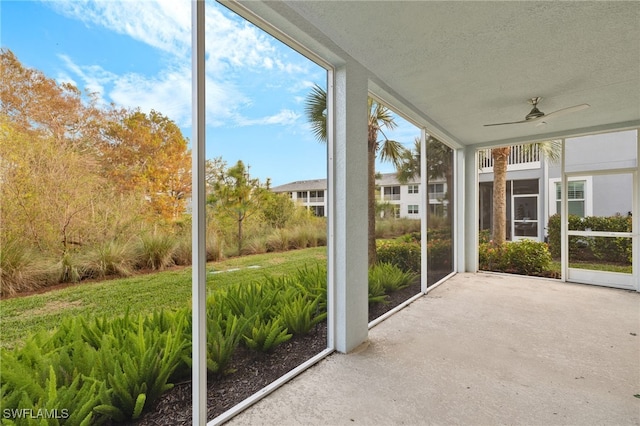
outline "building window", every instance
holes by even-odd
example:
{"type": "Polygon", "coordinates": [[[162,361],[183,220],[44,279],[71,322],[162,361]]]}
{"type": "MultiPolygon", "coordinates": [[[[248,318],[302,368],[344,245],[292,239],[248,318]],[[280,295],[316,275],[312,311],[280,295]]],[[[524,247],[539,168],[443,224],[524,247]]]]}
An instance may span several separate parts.
{"type": "MultiPolygon", "coordinates": [[[[569,215],[576,215],[581,217],[585,217],[585,192],[586,180],[581,180],[579,181],[571,181],[567,182],[568,188],[567,194],[568,210],[569,215]]],[[[561,211],[561,182],[555,182],[556,192],[556,213],[561,211]]]]}
{"type": "Polygon", "coordinates": [[[307,201],[308,192],[306,191],[298,191],[297,194],[297,200],[306,201],[307,201]]]}
{"type": "Polygon", "coordinates": [[[409,185],[408,188],[408,193],[411,194],[418,194],[419,192],[419,185],[409,185]]]}
{"type": "Polygon", "coordinates": [[[434,183],[428,185],[428,198],[431,200],[436,200],[445,198],[445,196],[444,183],[434,183]]]}
{"type": "Polygon", "coordinates": [[[315,216],[322,217],[326,216],[325,215],[325,213],[324,206],[311,206],[310,208],[312,212],[315,216]]]}
{"type": "Polygon", "coordinates": [[[446,214],[445,205],[440,203],[438,204],[433,203],[435,204],[430,204],[428,205],[431,216],[446,217],[446,214]]]}
{"type": "Polygon", "coordinates": [[[419,206],[417,205],[408,205],[408,214],[419,214],[419,206]]]}
{"type": "Polygon", "coordinates": [[[384,196],[384,200],[400,200],[400,186],[390,186],[388,187],[384,187],[383,190],[384,196]]]}
{"type": "Polygon", "coordinates": [[[322,190],[318,190],[320,191],[310,191],[310,202],[323,202],[324,200],[324,191],[322,190]]]}

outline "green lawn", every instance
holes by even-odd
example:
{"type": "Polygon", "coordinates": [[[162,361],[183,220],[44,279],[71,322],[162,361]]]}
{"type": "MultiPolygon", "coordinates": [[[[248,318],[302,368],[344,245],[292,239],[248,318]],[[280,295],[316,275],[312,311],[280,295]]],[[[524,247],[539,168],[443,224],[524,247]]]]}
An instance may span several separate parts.
{"type": "MultiPolygon", "coordinates": [[[[632,265],[620,265],[603,263],[581,262],[571,262],[569,266],[572,268],[603,271],[612,272],[626,273],[631,274],[632,272],[632,265]]],[[[550,269],[559,273],[561,269],[561,265],[559,261],[553,261],[550,269]]]]}
{"type": "MultiPolygon", "coordinates": [[[[31,296],[13,298],[0,301],[0,347],[12,347],[29,334],[41,330],[52,330],[63,317],[71,315],[84,315],[91,317],[106,315],[112,317],[124,314],[128,310],[133,314],[150,312],[159,308],[175,309],[190,305],[191,298],[191,268],[174,270],[90,283],[83,283],[65,288],[31,296]]],[[[266,275],[276,275],[294,272],[305,265],[314,265],[320,261],[326,261],[326,246],[280,253],[245,256],[207,264],[207,287],[209,291],[239,282],[247,282],[262,278],[266,275]]]]}

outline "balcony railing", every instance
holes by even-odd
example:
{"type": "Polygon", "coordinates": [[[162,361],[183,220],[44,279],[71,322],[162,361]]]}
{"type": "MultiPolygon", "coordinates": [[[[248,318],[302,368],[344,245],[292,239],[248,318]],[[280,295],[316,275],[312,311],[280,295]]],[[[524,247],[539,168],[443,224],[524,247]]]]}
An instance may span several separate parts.
{"type": "MultiPolygon", "coordinates": [[[[519,146],[512,146],[507,162],[508,170],[516,170],[531,169],[540,167],[541,153],[539,148],[537,145],[525,146],[517,145],[519,146]]],[[[491,149],[485,149],[480,151],[480,163],[479,167],[481,172],[493,172],[493,159],[491,153],[491,149]]]]}

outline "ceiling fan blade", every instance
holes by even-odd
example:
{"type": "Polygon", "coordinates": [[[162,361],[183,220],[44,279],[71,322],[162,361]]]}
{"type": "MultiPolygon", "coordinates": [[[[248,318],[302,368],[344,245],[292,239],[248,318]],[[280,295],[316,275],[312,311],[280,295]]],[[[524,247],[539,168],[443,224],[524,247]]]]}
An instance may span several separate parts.
{"type": "Polygon", "coordinates": [[[565,108],[558,110],[555,111],[545,115],[542,117],[545,121],[549,119],[554,118],[583,110],[588,108],[591,106],[588,104],[579,104],[581,105],[577,105],[565,108]]]}
{"type": "Polygon", "coordinates": [[[520,121],[510,122],[498,123],[488,124],[484,124],[485,127],[493,126],[497,126],[513,124],[528,123],[534,121],[532,120],[524,120],[520,121]]]}

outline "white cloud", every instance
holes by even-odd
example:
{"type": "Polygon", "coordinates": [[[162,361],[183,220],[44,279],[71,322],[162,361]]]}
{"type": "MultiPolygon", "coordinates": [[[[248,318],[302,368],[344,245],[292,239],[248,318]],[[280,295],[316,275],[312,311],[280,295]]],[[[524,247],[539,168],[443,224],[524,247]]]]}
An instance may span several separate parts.
{"type": "Polygon", "coordinates": [[[167,52],[177,55],[187,55],[190,47],[190,2],[186,1],[161,0],[152,2],[147,1],[68,0],[50,2],[52,8],[65,16],[82,21],[88,25],[101,26],[167,52]]]}
{"type": "MultiPolygon", "coordinates": [[[[76,64],[69,56],[61,56],[66,70],[60,74],[63,78],[81,81],[85,89],[97,93],[103,102],[112,102],[130,108],[140,107],[145,113],[154,108],[184,127],[190,126],[191,108],[191,3],[187,0],[132,1],[94,0],[63,0],[48,3],[54,10],[70,18],[80,20],[88,26],[99,26],[130,37],[165,53],[167,66],[153,75],[135,73],[115,74],[97,65],[76,64]]],[[[218,6],[206,3],[207,99],[207,120],[209,125],[216,126],[225,124],[242,126],[259,125],[288,125],[297,121],[299,114],[285,109],[271,116],[255,119],[247,119],[242,111],[254,104],[251,92],[244,92],[249,86],[243,80],[250,72],[272,81],[282,80],[282,76],[271,77],[270,73],[287,73],[286,82],[279,85],[286,91],[306,88],[308,68],[304,60],[291,61],[277,49],[270,37],[242,19],[233,19],[218,6]]]]}
{"type": "Polygon", "coordinates": [[[274,115],[264,117],[256,119],[240,118],[238,120],[238,124],[241,126],[264,125],[294,125],[300,116],[301,115],[291,110],[285,109],[274,115]]]}
{"type": "Polygon", "coordinates": [[[105,70],[101,67],[96,65],[81,66],[75,63],[66,55],[59,55],[59,57],[63,62],[68,71],[72,72],[74,74],[82,81],[81,85],[75,82],[74,79],[67,74],[62,74],[70,80],[80,89],[96,95],[98,96],[98,101],[104,104],[108,104],[108,102],[105,98],[105,86],[112,83],[117,77],[115,74],[105,70]]]}

